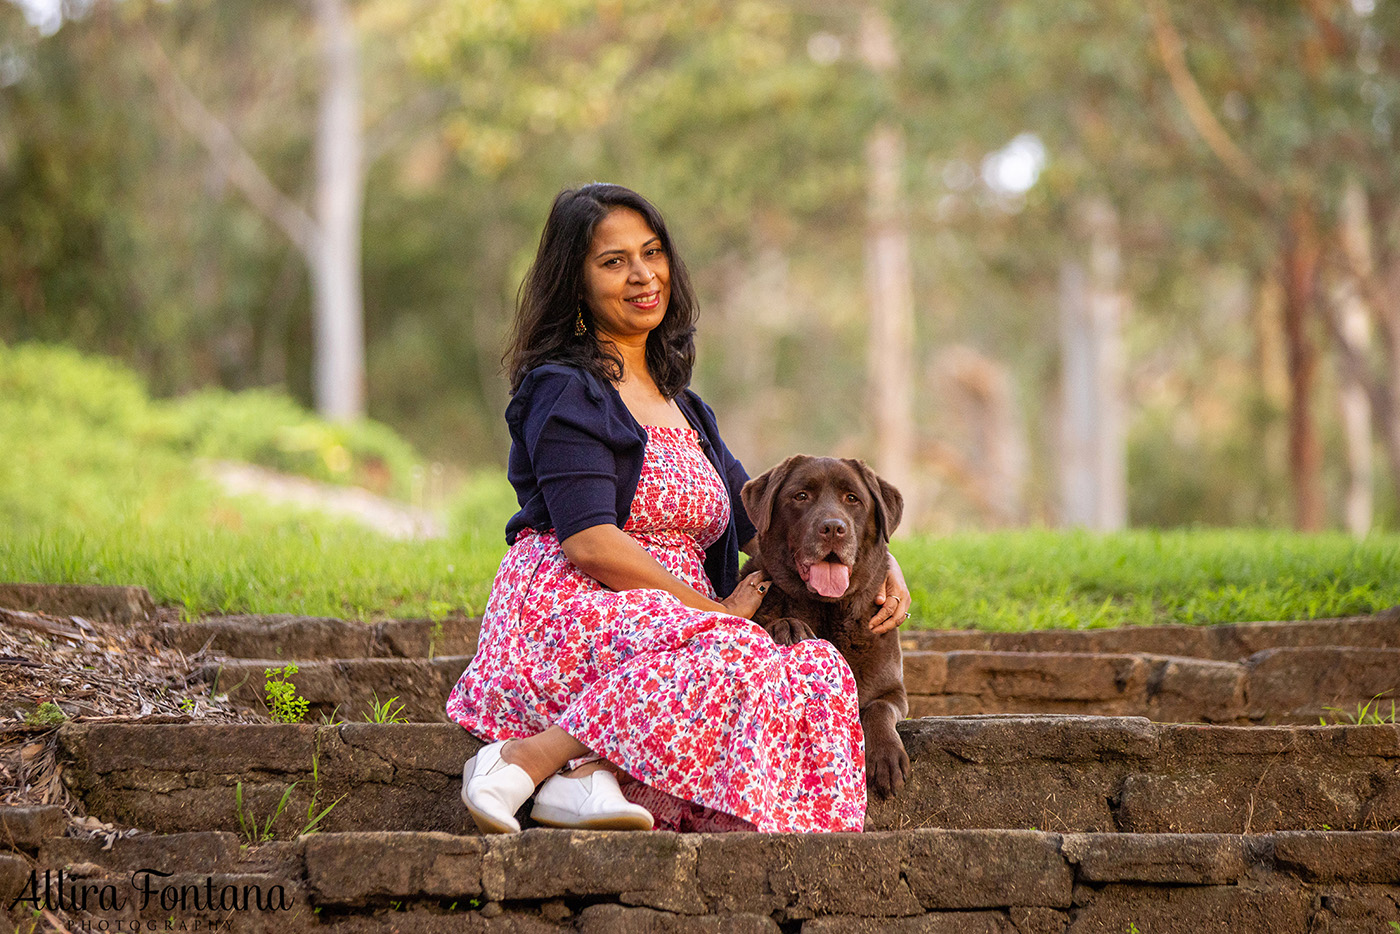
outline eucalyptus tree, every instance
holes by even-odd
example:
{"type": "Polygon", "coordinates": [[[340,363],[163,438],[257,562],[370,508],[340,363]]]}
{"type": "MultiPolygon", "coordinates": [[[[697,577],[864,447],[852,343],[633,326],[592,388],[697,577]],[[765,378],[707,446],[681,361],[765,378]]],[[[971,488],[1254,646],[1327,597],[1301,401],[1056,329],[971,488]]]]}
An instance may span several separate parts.
{"type": "Polygon", "coordinates": [[[1368,389],[1374,422],[1390,459],[1392,482],[1400,492],[1400,321],[1395,311],[1400,289],[1386,281],[1400,282],[1394,244],[1400,232],[1400,160],[1396,160],[1396,121],[1400,114],[1400,14],[1394,4],[1335,0],[1234,9],[1183,0],[1169,6],[1158,1],[1150,7],[1156,47],[1180,104],[1198,138],[1194,166],[1237,203],[1251,205],[1270,229],[1285,292],[1285,317],[1291,381],[1291,452],[1299,528],[1318,529],[1324,520],[1320,475],[1322,454],[1313,414],[1319,341],[1326,323],[1353,376],[1368,389]],[[1357,283],[1383,340],[1374,361],[1344,333],[1323,286],[1328,268],[1357,283]],[[1342,208],[1349,190],[1355,191],[1363,216],[1348,227],[1342,208]]]}

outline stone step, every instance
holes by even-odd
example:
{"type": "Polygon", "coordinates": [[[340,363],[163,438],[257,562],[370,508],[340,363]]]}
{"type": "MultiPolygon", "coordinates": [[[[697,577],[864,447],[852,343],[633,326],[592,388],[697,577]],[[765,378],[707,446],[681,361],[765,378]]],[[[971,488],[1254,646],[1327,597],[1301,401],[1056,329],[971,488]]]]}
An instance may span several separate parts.
{"type": "Polygon", "coordinates": [[[69,905],[82,887],[94,903],[107,890],[111,907],[69,913],[71,930],[192,930],[220,920],[239,932],[548,932],[576,931],[615,934],[714,932],[1048,934],[1139,933],[1188,934],[1209,930],[1306,934],[1380,930],[1400,917],[1400,833],[1277,832],[1265,834],[1064,834],[1025,830],[926,830],[832,835],[624,833],[533,829],[514,836],[478,837],[426,832],[327,832],[244,848],[230,832],[47,839],[31,850],[0,850],[0,898],[23,918],[42,905],[44,882],[57,899],[64,872],[69,905]]]}
{"type": "MultiPolygon", "coordinates": [[[[870,830],[1035,828],[1054,832],[1259,833],[1280,830],[1400,830],[1400,727],[1389,725],[1310,727],[1244,727],[1159,724],[1138,717],[979,716],[906,720],[899,726],[912,762],[911,781],[891,800],[872,802],[868,817],[870,830]]],[[[245,809],[265,820],[274,814],[289,785],[296,783],[274,828],[291,834],[306,823],[308,812],[338,802],[321,826],[330,831],[474,831],[459,798],[461,766],[480,744],[454,724],[377,724],[303,725],[76,723],[59,730],[64,782],[88,814],[103,820],[160,832],[238,830],[235,794],[240,782],[245,809]]]]}
{"type": "Polygon", "coordinates": [[[991,632],[975,630],[904,630],[901,637],[907,650],[946,651],[967,650],[1021,652],[1121,654],[1147,654],[1238,661],[1268,649],[1325,646],[1345,646],[1367,648],[1392,648],[1400,646],[1400,606],[1372,615],[1306,621],[1262,622],[1208,625],[1170,625],[1081,630],[1038,630],[1023,632],[991,632]]]}
{"type": "MultiPolygon", "coordinates": [[[[296,688],[296,693],[308,701],[308,722],[331,721],[362,722],[372,717],[372,706],[397,698],[392,707],[400,719],[412,722],[446,722],[445,705],[449,693],[469,663],[471,655],[457,655],[432,658],[354,658],[297,662],[297,673],[288,676],[296,688]]],[[[207,682],[214,693],[227,693],[234,702],[266,713],[266,669],[285,666],[285,660],[235,658],[202,666],[194,671],[191,678],[207,682]]]]}
{"type": "MultiPolygon", "coordinates": [[[[1311,724],[1355,720],[1358,707],[1382,694],[1381,708],[1389,715],[1389,699],[1400,697],[1400,648],[1311,647],[1267,649],[1241,663],[1165,656],[968,651],[904,653],[905,681],[913,717],[993,713],[1057,713],[1147,717],[1155,721],[1230,724],[1311,724]]],[[[395,697],[402,717],[415,722],[446,722],[444,701],[471,658],[465,654],[431,659],[367,658],[301,662],[292,680],[310,706],[309,720],[360,721],[370,716],[371,703],[395,697]]],[[[230,659],[201,667],[194,675],[245,706],[265,711],[265,669],[286,664],[280,659],[230,659]]]]}
{"type": "Polygon", "coordinates": [[[913,651],[904,653],[905,681],[912,717],[958,714],[1051,713],[1141,716],[1163,722],[1233,724],[1311,724],[1355,721],[1366,703],[1393,720],[1391,703],[1400,696],[1400,649],[1335,646],[1264,649],[1240,663],[1178,656],[1000,651],[913,651]]]}
{"type": "Polygon", "coordinates": [[[155,605],[148,591],[141,587],[95,585],[22,583],[2,582],[0,586],[0,607],[55,616],[75,616],[90,620],[101,620],[127,625],[146,622],[155,614],[155,605]]]}
{"type": "MultiPolygon", "coordinates": [[[[1399,607],[1374,615],[1315,621],[1136,627],[1092,630],[1042,630],[1027,632],[989,632],[974,630],[902,630],[905,651],[976,651],[1163,655],[1237,662],[1267,649],[1324,646],[1391,648],[1400,646],[1400,611],[1399,607]]],[[[329,618],[275,615],[214,617],[191,623],[166,623],[152,629],[164,643],[192,654],[205,647],[221,655],[254,659],[271,657],[293,660],[460,655],[474,653],[480,619],[452,617],[436,623],[425,620],[396,620],[372,624],[329,618]]]]}
{"type": "Polygon", "coordinates": [[[190,623],[165,623],[153,626],[151,631],[162,643],[191,655],[204,651],[235,658],[256,659],[276,658],[281,665],[288,661],[382,657],[430,658],[452,655],[470,655],[475,652],[481,620],[454,615],[437,621],[424,619],[390,620],[373,624],[335,618],[286,615],[242,615],[212,618],[190,623]]]}

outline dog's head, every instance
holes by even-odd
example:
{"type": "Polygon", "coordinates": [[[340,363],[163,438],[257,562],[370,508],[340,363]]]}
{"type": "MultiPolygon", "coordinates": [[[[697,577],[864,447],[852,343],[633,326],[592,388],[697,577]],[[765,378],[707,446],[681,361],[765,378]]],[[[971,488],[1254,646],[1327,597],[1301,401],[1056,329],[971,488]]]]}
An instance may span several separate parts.
{"type": "Polygon", "coordinates": [[[883,579],[888,539],[902,517],[903,499],[899,491],[859,460],[796,455],[744,485],[741,496],[746,510],[756,527],[765,569],[778,587],[793,595],[804,593],[819,600],[835,601],[863,589],[875,578],[883,579]]]}

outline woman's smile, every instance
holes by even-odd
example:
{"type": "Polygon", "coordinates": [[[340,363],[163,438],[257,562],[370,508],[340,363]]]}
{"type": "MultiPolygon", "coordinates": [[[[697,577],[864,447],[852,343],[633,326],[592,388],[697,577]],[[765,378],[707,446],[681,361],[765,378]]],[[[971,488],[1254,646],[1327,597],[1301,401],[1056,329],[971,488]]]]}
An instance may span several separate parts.
{"type": "Polygon", "coordinates": [[[660,291],[651,291],[638,296],[631,297],[625,300],[643,310],[650,310],[659,306],[660,302],[660,291]]]}
{"type": "Polygon", "coordinates": [[[584,267],[584,299],[599,337],[616,340],[642,339],[664,319],[670,296],[670,263],[662,240],[638,212],[619,206],[597,223],[584,267]]]}

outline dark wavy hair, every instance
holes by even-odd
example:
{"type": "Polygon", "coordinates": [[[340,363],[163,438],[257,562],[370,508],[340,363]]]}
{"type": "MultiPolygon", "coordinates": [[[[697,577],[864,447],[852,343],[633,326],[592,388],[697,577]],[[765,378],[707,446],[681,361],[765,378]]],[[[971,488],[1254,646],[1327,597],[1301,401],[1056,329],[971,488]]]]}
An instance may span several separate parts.
{"type": "Polygon", "coordinates": [[[619,185],[596,183],[562,191],[555,199],[543,231],[535,259],[519,290],[512,340],[503,358],[513,395],[529,371],[543,363],[563,363],[583,368],[603,380],[616,381],[622,377],[622,359],[597,339],[586,304],[580,306],[584,290],[584,263],[598,223],[613,210],[626,207],[640,214],[660,240],[669,260],[670,299],[663,321],[647,335],[646,360],[650,375],[666,399],[674,399],[690,382],[695,357],[694,336],[698,307],[692,284],[659,211],[640,194],[619,185]],[[588,329],[582,336],[574,334],[581,306],[588,329]]]}

